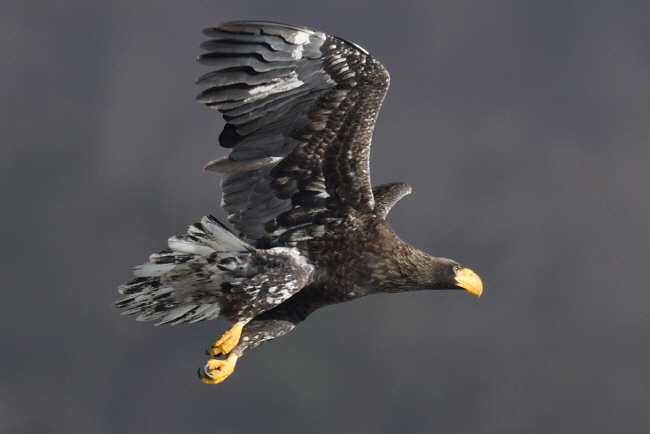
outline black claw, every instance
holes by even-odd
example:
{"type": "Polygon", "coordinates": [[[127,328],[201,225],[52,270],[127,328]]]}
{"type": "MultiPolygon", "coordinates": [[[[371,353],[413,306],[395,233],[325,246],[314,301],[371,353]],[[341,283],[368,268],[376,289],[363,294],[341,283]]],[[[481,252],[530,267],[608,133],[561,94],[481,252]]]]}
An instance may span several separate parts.
{"type": "Polygon", "coordinates": [[[213,376],[209,374],[206,370],[207,364],[202,367],[199,368],[198,373],[200,379],[205,379],[207,378],[213,380],[214,378],[213,376]]]}

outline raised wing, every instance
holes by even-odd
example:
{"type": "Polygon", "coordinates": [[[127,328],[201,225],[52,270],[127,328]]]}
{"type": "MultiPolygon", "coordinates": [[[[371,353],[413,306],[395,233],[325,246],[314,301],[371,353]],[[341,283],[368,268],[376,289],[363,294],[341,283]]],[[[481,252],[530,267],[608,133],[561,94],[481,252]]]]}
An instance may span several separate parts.
{"type": "Polygon", "coordinates": [[[201,46],[209,52],[198,57],[200,62],[212,66],[216,70],[199,78],[198,84],[208,87],[196,99],[222,112],[227,123],[220,137],[220,145],[232,149],[229,155],[209,163],[206,170],[222,173],[223,207],[229,214],[229,221],[250,241],[262,245],[288,245],[297,240],[294,234],[306,234],[303,229],[315,225],[315,221],[345,219],[352,213],[364,214],[376,212],[369,176],[369,149],[375,120],[389,84],[389,76],[384,67],[361,48],[346,41],[298,26],[266,22],[231,22],[203,31],[212,38],[201,46]]]}

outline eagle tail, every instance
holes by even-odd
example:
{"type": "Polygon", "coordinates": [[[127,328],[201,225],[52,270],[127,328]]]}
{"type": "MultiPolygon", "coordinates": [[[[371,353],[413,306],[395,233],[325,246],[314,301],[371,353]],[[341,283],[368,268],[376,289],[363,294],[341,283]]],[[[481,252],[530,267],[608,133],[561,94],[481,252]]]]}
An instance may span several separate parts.
{"type": "Polygon", "coordinates": [[[238,283],[242,279],[248,265],[247,259],[256,249],[239,238],[212,216],[205,216],[201,222],[190,226],[187,234],[171,237],[168,242],[169,248],[150,256],[149,262],[136,266],[133,270],[135,278],[117,289],[127,297],[113,304],[119,308],[126,308],[123,314],[139,314],[137,320],[161,320],[157,325],[169,323],[194,322],[222,317],[223,287],[238,283]]]}

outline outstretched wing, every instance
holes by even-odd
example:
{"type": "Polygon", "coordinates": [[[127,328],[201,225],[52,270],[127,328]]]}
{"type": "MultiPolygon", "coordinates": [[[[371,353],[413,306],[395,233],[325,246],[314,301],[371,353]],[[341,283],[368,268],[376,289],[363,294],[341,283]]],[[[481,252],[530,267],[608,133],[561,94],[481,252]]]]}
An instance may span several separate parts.
{"type": "Polygon", "coordinates": [[[207,87],[196,99],[222,112],[227,123],[220,137],[220,145],[231,149],[230,154],[208,164],[206,170],[222,173],[223,209],[229,213],[229,220],[250,242],[257,242],[258,247],[273,245],[292,245],[301,237],[313,237],[315,232],[305,231],[319,222],[347,219],[353,214],[375,213],[375,204],[369,176],[369,151],[374,124],[389,83],[389,77],[384,67],[361,48],[344,40],[302,27],[268,22],[230,22],[203,31],[212,38],[201,46],[209,52],[198,57],[200,62],[212,66],[215,70],[199,78],[198,84],[207,87]]]}

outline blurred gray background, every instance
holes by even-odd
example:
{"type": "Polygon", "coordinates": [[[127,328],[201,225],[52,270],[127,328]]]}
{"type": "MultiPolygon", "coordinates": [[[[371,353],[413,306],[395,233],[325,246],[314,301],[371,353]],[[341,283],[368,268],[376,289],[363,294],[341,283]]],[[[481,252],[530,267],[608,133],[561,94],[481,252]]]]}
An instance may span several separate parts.
{"type": "Polygon", "coordinates": [[[0,93],[0,239],[0,433],[216,432],[221,433],[641,433],[650,432],[650,294],[647,269],[650,250],[650,2],[423,1],[72,1],[60,2],[6,0],[0,3],[1,88],[0,93]],[[136,322],[112,307],[118,285],[131,278],[131,268],[165,246],[166,240],[210,212],[221,218],[219,176],[202,172],[203,164],[225,153],[216,142],[223,124],[218,113],[195,102],[195,78],[209,70],[195,62],[204,27],[236,19],[266,19],[303,25],[354,41],[370,51],[391,72],[392,84],[375,132],[371,163],[374,184],[408,181],[415,190],[392,211],[388,220],[402,239],[430,253],[459,260],[482,276],[486,290],[480,299],[457,291],[379,295],[318,311],[292,333],[245,354],[232,377],[218,387],[200,384],[195,371],[208,359],[203,353],[227,327],[221,320],[173,327],[136,322]]]}

